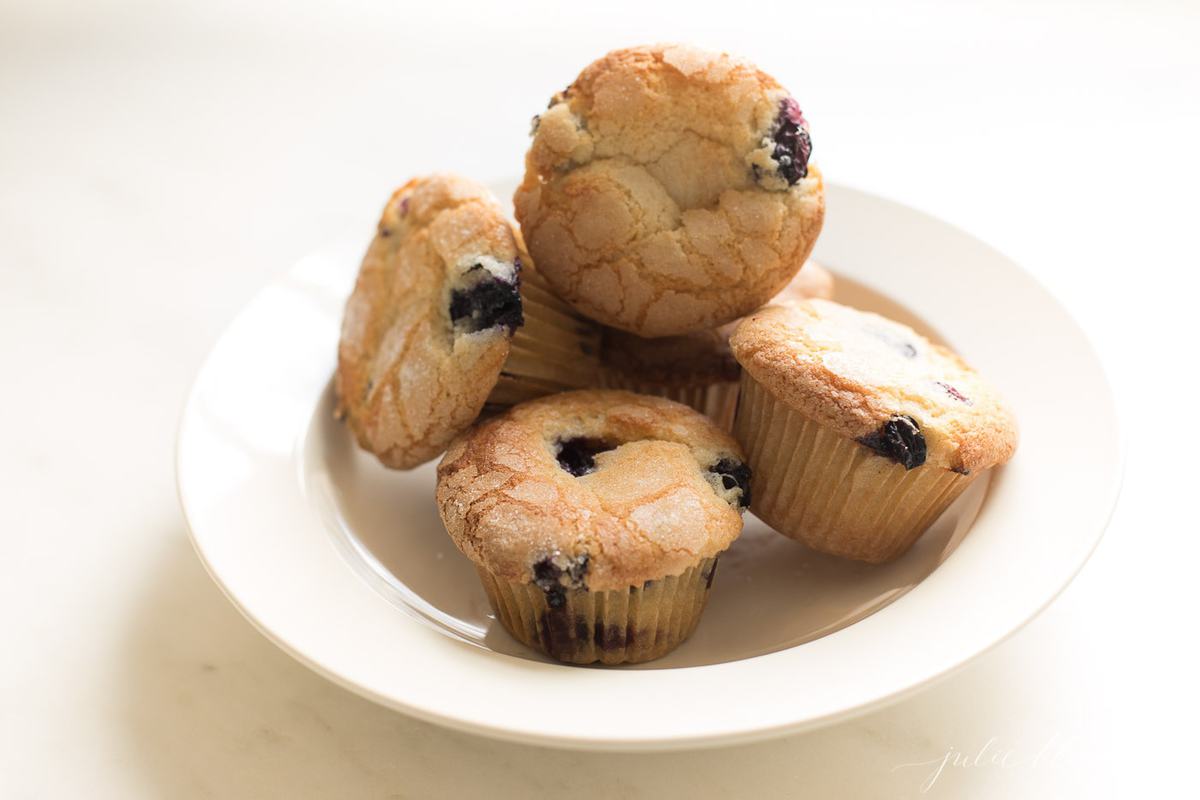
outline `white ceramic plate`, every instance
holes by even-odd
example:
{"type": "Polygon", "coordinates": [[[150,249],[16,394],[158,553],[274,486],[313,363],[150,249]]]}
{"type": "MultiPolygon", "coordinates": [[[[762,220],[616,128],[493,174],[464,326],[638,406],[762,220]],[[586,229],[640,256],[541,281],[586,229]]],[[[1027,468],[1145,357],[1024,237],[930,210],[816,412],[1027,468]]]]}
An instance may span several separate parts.
{"type": "Polygon", "coordinates": [[[1029,275],[993,249],[945,223],[891,201],[831,185],[826,224],[815,255],[839,276],[839,300],[902,318],[958,349],[1009,396],[1021,424],[1021,445],[1014,461],[973,486],[903,558],[885,567],[870,567],[813,554],[747,516],[747,530],[721,562],[707,610],[694,636],[667,658],[634,668],[580,668],[551,663],[513,641],[492,617],[473,569],[444,534],[433,500],[433,464],[408,473],[388,471],[355,447],[347,431],[332,419],[331,386],[341,310],[366,244],[360,241],[309,257],[255,298],[218,343],[196,381],[182,419],[178,445],[178,488],[196,548],[216,581],[248,618],[281,647],[322,674],[376,701],[429,720],[489,735],[559,746],[631,749],[691,746],[763,737],[815,725],[878,705],[944,675],[1010,635],[1049,603],[1081,567],[1102,533],[1118,491],[1121,456],[1112,398],[1097,358],[1070,317],[1029,275]]]}

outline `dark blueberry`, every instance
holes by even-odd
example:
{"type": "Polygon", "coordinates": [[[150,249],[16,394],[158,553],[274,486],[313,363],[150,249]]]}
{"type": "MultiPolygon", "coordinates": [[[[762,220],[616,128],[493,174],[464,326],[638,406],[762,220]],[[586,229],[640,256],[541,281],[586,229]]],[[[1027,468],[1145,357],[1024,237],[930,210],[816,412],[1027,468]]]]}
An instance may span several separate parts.
{"type": "Polygon", "coordinates": [[[968,405],[973,405],[973,401],[960,392],[957,388],[950,384],[940,381],[935,382],[941,387],[953,398],[968,405]]]}
{"type": "Polygon", "coordinates": [[[560,556],[557,563],[553,557],[545,557],[533,565],[534,583],[546,594],[547,604],[552,609],[561,608],[565,603],[565,589],[587,588],[583,581],[588,569],[589,555],[585,553],[567,561],[568,565],[565,569],[559,565],[564,559],[560,556]]]}
{"type": "Polygon", "coordinates": [[[613,445],[598,439],[583,437],[577,437],[559,442],[556,448],[556,457],[562,469],[574,476],[579,477],[595,471],[595,455],[615,448],[613,445]]]}
{"type": "Polygon", "coordinates": [[[915,420],[906,416],[897,416],[888,421],[876,432],[860,438],[856,440],[881,455],[901,464],[907,469],[918,467],[925,463],[927,451],[925,440],[915,420]]]}
{"type": "Polygon", "coordinates": [[[786,180],[789,185],[793,185],[807,176],[807,165],[812,149],[812,144],[803,115],[796,101],[789,97],[782,100],[771,138],[776,143],[771,157],[776,161],[779,174],[786,180]]]}
{"type": "Polygon", "coordinates": [[[745,508],[749,506],[751,501],[751,471],[748,465],[731,458],[723,458],[715,464],[709,467],[709,471],[720,476],[723,485],[726,490],[731,490],[738,487],[741,491],[738,501],[740,507],[745,508]]]}
{"type": "Polygon", "coordinates": [[[590,559],[588,553],[583,553],[572,560],[567,570],[567,574],[575,588],[583,585],[583,580],[587,573],[590,559]]]}
{"type": "Polygon", "coordinates": [[[478,282],[468,289],[456,289],[451,292],[449,311],[452,322],[467,333],[473,333],[497,327],[505,328],[510,334],[523,324],[523,311],[518,281],[510,283],[491,276],[478,282]]]}
{"type": "Polygon", "coordinates": [[[951,467],[951,471],[964,476],[970,474],[970,470],[964,467],[960,466],[951,467]]]}

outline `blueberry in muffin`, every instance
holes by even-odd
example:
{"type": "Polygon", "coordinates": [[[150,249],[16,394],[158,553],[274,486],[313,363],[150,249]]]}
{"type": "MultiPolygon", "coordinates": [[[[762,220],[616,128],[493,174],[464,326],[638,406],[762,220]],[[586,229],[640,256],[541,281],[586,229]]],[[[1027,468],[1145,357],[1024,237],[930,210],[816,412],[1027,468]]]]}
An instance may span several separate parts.
{"type": "Polygon", "coordinates": [[[344,313],[335,381],[339,416],[344,417],[361,446],[392,468],[410,468],[436,457],[456,434],[472,423],[486,404],[503,405],[533,396],[589,384],[594,373],[599,330],[548,292],[520,243],[520,237],[488,191],[472,181],[446,174],[412,180],[395,192],[385,208],[344,313]]]}
{"type": "Polygon", "coordinates": [[[808,257],[823,223],[824,201],[821,175],[810,159],[812,144],[807,122],[795,100],[773,78],[742,60],[685,46],[658,45],[613,51],[585,68],[567,90],[556,95],[535,126],[524,178],[514,197],[516,213],[531,252],[553,290],[582,313],[606,325],[644,337],[677,335],[710,329],[732,321],[766,303],[787,284],[808,257]]]}
{"type": "Polygon", "coordinates": [[[751,500],[751,473],[738,443],[695,410],[666,399],[610,390],[567,392],[523,403],[477,425],[454,442],[438,467],[437,500],[443,522],[458,548],[474,562],[499,622],[518,640],[563,662],[611,664],[652,660],[674,649],[691,633],[700,618],[719,556],[742,531],[742,512],[751,500]]]}
{"type": "Polygon", "coordinates": [[[822,552],[870,562],[883,562],[903,554],[961,492],[983,472],[1012,458],[1017,442],[1016,420],[996,391],[957,355],[899,323],[829,301],[813,300],[770,306],[742,320],[731,338],[732,351],[742,367],[741,395],[733,432],[746,448],[756,481],[751,510],[773,528],[822,552]]]}

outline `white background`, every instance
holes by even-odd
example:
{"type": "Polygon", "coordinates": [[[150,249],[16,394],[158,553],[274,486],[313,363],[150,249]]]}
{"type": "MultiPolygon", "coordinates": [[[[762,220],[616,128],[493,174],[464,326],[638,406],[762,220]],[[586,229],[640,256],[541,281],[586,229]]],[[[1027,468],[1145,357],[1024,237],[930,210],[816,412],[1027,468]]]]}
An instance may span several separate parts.
{"type": "Polygon", "coordinates": [[[943,798],[1162,796],[1192,783],[1196,685],[1198,382],[1195,328],[1200,127],[1200,7],[1188,3],[780,4],[605,2],[564,11],[561,4],[143,2],[0,2],[0,797],[458,797],[506,795],[943,798]],[[1081,575],[1048,612],[1007,643],[923,694],[843,725],[767,743],[698,753],[622,755],[557,752],[455,734],[374,706],[310,673],[252,631],[209,580],[188,545],[173,486],[173,430],[191,378],[217,335],[258,287],[306,253],[348,233],[367,239],[389,191],[413,174],[440,168],[490,180],[519,171],[530,117],[589,60],[613,47],[667,38],[747,54],[794,92],[812,123],[816,158],[828,179],[879,192],[955,222],[1015,257],[1062,299],[1093,337],[1117,388],[1129,453],[1124,494],[1105,540],[1081,575]],[[932,769],[949,752],[967,756],[926,785],[932,769]]]}

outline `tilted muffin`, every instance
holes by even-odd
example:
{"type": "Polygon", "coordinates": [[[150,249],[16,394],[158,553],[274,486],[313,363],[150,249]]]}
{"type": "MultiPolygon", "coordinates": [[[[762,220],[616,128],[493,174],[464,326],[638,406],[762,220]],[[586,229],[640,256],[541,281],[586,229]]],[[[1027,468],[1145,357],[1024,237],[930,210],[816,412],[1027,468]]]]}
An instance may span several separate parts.
{"type": "Polygon", "coordinates": [[[966,487],[984,471],[1011,458],[1017,444],[1016,421],[995,391],[954,353],[929,341],[904,325],[828,301],[811,300],[796,305],[771,305],[740,322],[731,340],[732,351],[744,370],[734,434],[745,447],[756,479],[752,511],[774,529],[819,551],[869,562],[883,562],[902,554],[966,487]]]}
{"type": "Polygon", "coordinates": [[[808,161],[812,144],[800,107],[775,80],[745,61],[688,47],[659,45],[614,51],[588,66],[536,121],[524,179],[513,200],[530,251],[556,293],[586,315],[605,324],[646,337],[682,334],[720,326],[762,305],[785,286],[808,257],[823,222],[824,202],[821,175],[808,161]]]}
{"type": "Polygon", "coordinates": [[[750,501],[750,475],[737,442],[694,410],[669,400],[618,391],[591,390],[559,394],[524,403],[479,424],[452,444],[438,468],[437,500],[443,522],[458,548],[474,562],[497,618],[516,639],[559,660],[573,663],[646,661],[661,656],[683,642],[698,622],[720,555],[741,532],[743,507],[750,501]]]}
{"type": "MultiPolygon", "coordinates": [[[[730,350],[729,338],[736,326],[735,322],[716,328],[677,336],[645,338],[609,327],[603,329],[601,343],[601,382],[603,386],[665,397],[684,403],[707,415],[723,429],[732,429],[741,370],[730,350]]],[[[772,303],[795,302],[814,297],[830,297],[833,289],[833,276],[810,259],[786,287],[773,299],[772,303]]]]}
{"type": "Polygon", "coordinates": [[[395,192],[385,209],[344,312],[335,383],[339,416],[346,418],[360,445],[392,468],[411,468],[431,459],[478,416],[486,401],[502,404],[563,389],[588,385],[595,372],[599,330],[552,296],[538,278],[510,223],[486,188],[462,178],[440,175],[412,180],[395,192]]]}

